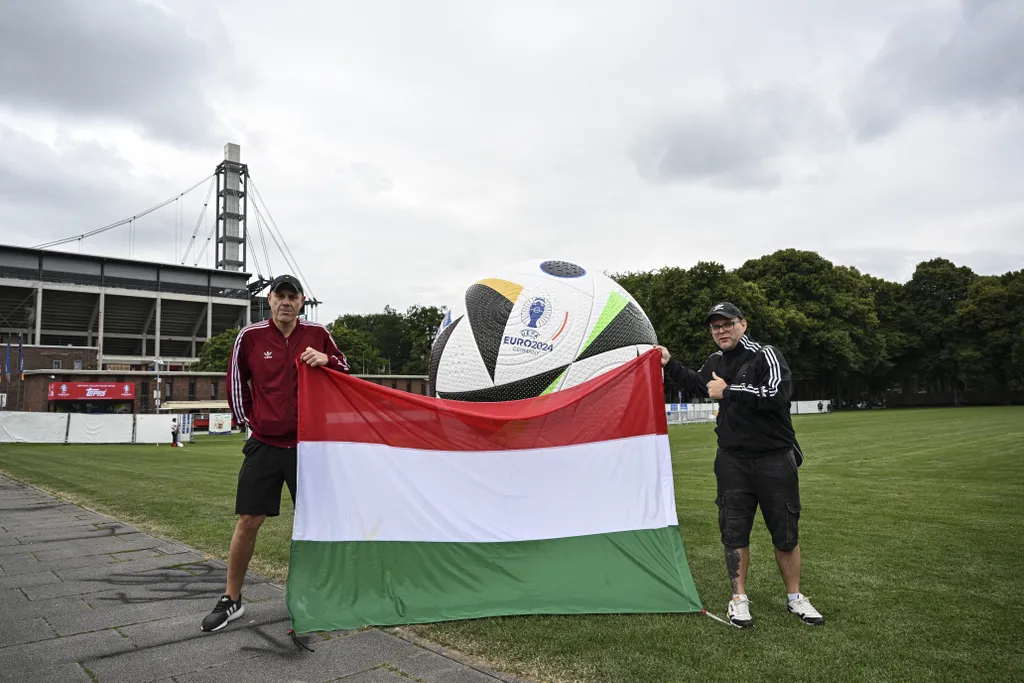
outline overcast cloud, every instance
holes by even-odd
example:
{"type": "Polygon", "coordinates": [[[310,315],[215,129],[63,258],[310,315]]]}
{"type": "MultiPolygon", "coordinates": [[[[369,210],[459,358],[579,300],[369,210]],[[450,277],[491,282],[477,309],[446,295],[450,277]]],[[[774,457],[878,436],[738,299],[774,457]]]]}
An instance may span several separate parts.
{"type": "MultiPolygon", "coordinates": [[[[224,142],[238,142],[258,188],[316,296],[326,302],[318,317],[452,301],[469,284],[509,261],[533,257],[569,258],[604,271],[642,270],[714,260],[731,268],[776,249],[798,247],[888,279],[905,281],[918,261],[941,255],[986,274],[1024,268],[1024,2],[1017,0],[786,0],[768,5],[746,2],[427,2],[227,1],[206,6],[198,0],[39,0],[15,4],[0,14],[0,242],[29,246],[90,230],[141,211],[197,183],[222,159],[224,142]]],[[[131,252],[126,228],[66,249],[179,263],[205,199],[206,186],[138,223],[131,252]]],[[[284,260],[266,236],[272,272],[285,270],[284,260]]]]}

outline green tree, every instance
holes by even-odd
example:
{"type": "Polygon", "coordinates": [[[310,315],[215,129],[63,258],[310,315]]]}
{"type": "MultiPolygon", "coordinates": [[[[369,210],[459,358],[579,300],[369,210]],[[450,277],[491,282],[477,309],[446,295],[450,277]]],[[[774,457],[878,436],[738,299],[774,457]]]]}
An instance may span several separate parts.
{"type": "Polygon", "coordinates": [[[864,274],[863,278],[874,300],[875,312],[884,346],[884,357],[876,366],[868,378],[869,389],[876,394],[890,388],[895,383],[900,383],[905,390],[911,390],[913,383],[913,379],[910,354],[917,346],[916,338],[911,332],[913,314],[907,305],[905,289],[902,284],[864,274]]]}
{"type": "Polygon", "coordinates": [[[1012,334],[1012,343],[1008,360],[1008,388],[1012,390],[1024,390],[1024,270],[1005,273],[1002,278],[1008,292],[1012,308],[1004,314],[1016,322],[1016,332],[1012,334]]]}
{"type": "Polygon", "coordinates": [[[409,308],[405,315],[406,334],[409,340],[409,358],[403,364],[401,370],[403,374],[415,374],[424,375],[428,374],[431,346],[445,314],[445,307],[425,306],[414,305],[409,308]]]}
{"type": "Polygon", "coordinates": [[[346,355],[352,374],[381,374],[386,366],[381,359],[380,352],[373,344],[371,335],[364,330],[350,329],[340,322],[341,317],[326,326],[339,348],[346,355]]]}
{"type": "Polygon", "coordinates": [[[411,347],[411,341],[408,337],[405,324],[404,315],[387,305],[382,313],[366,314],[348,314],[340,316],[335,322],[350,330],[359,330],[368,334],[372,347],[377,348],[384,365],[384,374],[398,373],[409,358],[411,347]]]}
{"type": "Polygon", "coordinates": [[[760,286],[767,298],[783,311],[790,335],[784,350],[789,350],[787,357],[796,379],[804,379],[818,392],[841,396],[844,382],[852,385],[851,393],[861,393],[868,376],[885,363],[886,353],[884,338],[880,332],[873,295],[868,283],[856,269],[833,264],[814,252],[786,249],[747,262],[736,271],[739,276],[760,286]]]}
{"type": "Polygon", "coordinates": [[[970,268],[957,266],[947,259],[938,258],[918,264],[911,279],[905,286],[907,305],[913,313],[907,332],[914,337],[915,346],[910,358],[912,366],[919,381],[933,391],[958,392],[966,358],[963,353],[964,338],[959,309],[968,297],[968,288],[978,277],[970,268]]]}
{"type": "Polygon", "coordinates": [[[353,372],[365,373],[408,374],[427,374],[431,344],[444,316],[444,309],[440,307],[413,305],[403,314],[387,306],[382,313],[368,314],[347,314],[340,316],[328,326],[338,345],[349,358],[353,372]]]}
{"type": "Polygon", "coordinates": [[[994,276],[978,277],[968,286],[966,299],[958,305],[957,310],[962,338],[957,350],[957,363],[961,369],[961,377],[968,382],[968,388],[990,388],[1005,392],[1021,380],[1021,369],[1014,361],[1014,349],[1021,337],[1024,314],[1024,280],[1019,273],[1009,273],[1001,277],[994,276]]]}
{"type": "Polygon", "coordinates": [[[209,372],[227,372],[234,344],[239,332],[239,328],[232,328],[214,336],[204,343],[199,354],[199,361],[191,368],[196,371],[209,372]]]}
{"type": "MultiPolygon", "coordinates": [[[[753,336],[769,335],[773,343],[785,342],[786,314],[770,304],[756,284],[746,282],[720,264],[701,261],[691,269],[665,268],[658,271],[612,275],[614,279],[635,298],[652,322],[660,343],[667,347],[680,362],[697,369],[716,348],[705,321],[708,310],[716,303],[729,300],[739,306],[750,323],[757,326],[753,336]]],[[[677,398],[679,389],[670,382],[666,388],[670,397],[677,398]]]]}

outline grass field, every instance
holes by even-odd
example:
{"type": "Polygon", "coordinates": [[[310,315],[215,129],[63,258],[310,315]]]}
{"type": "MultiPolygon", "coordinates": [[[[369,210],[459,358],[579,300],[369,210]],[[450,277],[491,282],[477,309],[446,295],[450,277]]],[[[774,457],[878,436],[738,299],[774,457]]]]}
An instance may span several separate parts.
{"type": "MultiPolygon", "coordinates": [[[[825,628],[807,627],[785,611],[785,595],[760,517],[754,529],[748,590],[757,627],[753,632],[729,628],[700,615],[674,615],[492,618],[415,627],[421,635],[485,659],[497,668],[550,681],[666,682],[671,681],[1024,681],[1024,601],[1021,597],[1024,548],[1024,407],[859,412],[797,418],[796,426],[808,460],[801,469],[803,590],[826,617],[825,628]]],[[[225,557],[233,524],[233,498],[241,441],[236,437],[208,437],[184,449],[148,446],[103,447],[11,445],[0,446],[0,471],[159,534],[178,539],[218,557],[225,557]]],[[[693,425],[671,429],[679,519],[692,572],[706,608],[721,615],[730,593],[718,538],[711,463],[715,435],[710,425],[693,425]]],[[[283,579],[287,565],[292,506],[287,503],[280,518],[266,522],[252,569],[283,579]]]]}

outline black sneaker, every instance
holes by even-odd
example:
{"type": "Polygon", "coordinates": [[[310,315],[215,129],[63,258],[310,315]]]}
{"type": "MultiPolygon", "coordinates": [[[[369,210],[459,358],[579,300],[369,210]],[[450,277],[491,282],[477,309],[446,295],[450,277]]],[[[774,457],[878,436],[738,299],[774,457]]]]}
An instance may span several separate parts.
{"type": "Polygon", "coordinates": [[[211,613],[204,618],[201,628],[202,632],[209,632],[216,631],[224,627],[231,621],[243,615],[244,613],[244,607],[241,602],[241,594],[237,601],[233,601],[228,595],[223,595],[211,613]]]}

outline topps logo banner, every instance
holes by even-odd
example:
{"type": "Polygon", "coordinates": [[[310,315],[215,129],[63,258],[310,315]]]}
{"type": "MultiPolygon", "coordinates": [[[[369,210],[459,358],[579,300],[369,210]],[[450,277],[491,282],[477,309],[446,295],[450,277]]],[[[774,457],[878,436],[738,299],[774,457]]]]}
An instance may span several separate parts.
{"type": "Polygon", "coordinates": [[[118,400],[123,401],[135,399],[136,385],[132,382],[110,383],[64,382],[52,382],[49,384],[48,399],[52,401],[90,400],[118,400]]]}

